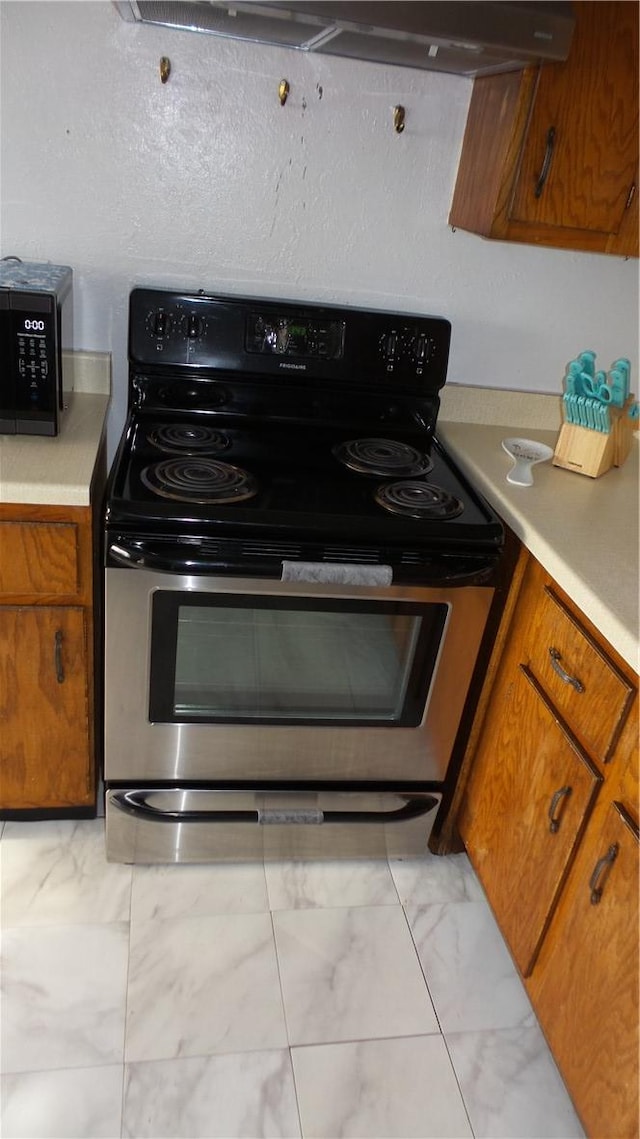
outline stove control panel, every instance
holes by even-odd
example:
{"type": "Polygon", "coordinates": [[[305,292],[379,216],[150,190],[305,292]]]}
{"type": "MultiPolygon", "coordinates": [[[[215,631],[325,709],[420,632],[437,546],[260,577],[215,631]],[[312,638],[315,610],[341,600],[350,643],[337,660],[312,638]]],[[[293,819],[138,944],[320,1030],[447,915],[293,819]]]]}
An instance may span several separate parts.
{"type": "Polygon", "coordinates": [[[413,325],[397,323],[390,330],[383,333],[378,344],[379,356],[384,361],[386,372],[394,372],[396,368],[414,370],[417,376],[422,375],[430,360],[437,350],[437,339],[421,328],[419,324],[413,325]]]}
{"type": "Polygon", "coordinates": [[[346,387],[381,388],[425,394],[436,393],[445,383],[451,331],[449,322],[441,317],[402,315],[381,311],[214,295],[202,293],[183,294],[166,290],[135,288],[130,297],[129,362],[139,368],[167,366],[215,375],[223,371],[253,377],[278,377],[287,382],[325,382],[346,387]]]}

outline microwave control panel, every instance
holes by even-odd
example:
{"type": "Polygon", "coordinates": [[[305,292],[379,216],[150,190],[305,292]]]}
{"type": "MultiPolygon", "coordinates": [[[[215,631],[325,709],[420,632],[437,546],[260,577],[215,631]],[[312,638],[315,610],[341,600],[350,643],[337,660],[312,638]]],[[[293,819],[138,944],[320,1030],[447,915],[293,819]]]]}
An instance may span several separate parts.
{"type": "Polygon", "coordinates": [[[56,323],[53,303],[46,298],[34,298],[36,307],[30,307],[28,295],[20,296],[20,308],[12,308],[10,315],[11,354],[13,365],[15,388],[16,410],[51,412],[55,403],[56,385],[52,380],[56,367],[56,323]]]}
{"type": "Polygon", "coordinates": [[[15,314],[13,319],[15,338],[15,355],[17,375],[17,384],[20,397],[19,401],[22,406],[50,406],[50,390],[48,386],[48,377],[52,369],[54,353],[51,320],[43,315],[26,316],[15,314]]]}

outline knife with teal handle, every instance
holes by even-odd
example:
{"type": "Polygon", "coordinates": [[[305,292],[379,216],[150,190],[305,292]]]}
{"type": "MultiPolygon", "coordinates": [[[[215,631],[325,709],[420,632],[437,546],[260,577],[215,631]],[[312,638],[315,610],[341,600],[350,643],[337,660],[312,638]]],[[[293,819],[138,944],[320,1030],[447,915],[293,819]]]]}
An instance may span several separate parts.
{"type": "MultiPolygon", "coordinates": [[[[623,407],[629,395],[629,374],[627,368],[614,365],[609,373],[609,382],[612,393],[612,401],[615,407],[623,407]]],[[[617,364],[622,365],[627,362],[618,360],[617,364]]]]}
{"type": "Polygon", "coordinates": [[[586,373],[591,377],[593,377],[595,373],[595,367],[596,353],[592,351],[588,350],[581,353],[578,359],[581,365],[581,370],[586,373]]]}
{"type": "Polygon", "coordinates": [[[605,404],[609,403],[613,401],[613,394],[612,389],[606,382],[605,372],[599,371],[593,377],[583,371],[579,377],[579,382],[581,389],[581,393],[590,399],[595,399],[605,404]]]}
{"type": "Polygon", "coordinates": [[[630,361],[626,358],[621,358],[613,362],[610,369],[610,374],[617,373],[622,377],[623,388],[624,392],[623,399],[623,404],[630,394],[630,374],[631,366],[630,361]]]}

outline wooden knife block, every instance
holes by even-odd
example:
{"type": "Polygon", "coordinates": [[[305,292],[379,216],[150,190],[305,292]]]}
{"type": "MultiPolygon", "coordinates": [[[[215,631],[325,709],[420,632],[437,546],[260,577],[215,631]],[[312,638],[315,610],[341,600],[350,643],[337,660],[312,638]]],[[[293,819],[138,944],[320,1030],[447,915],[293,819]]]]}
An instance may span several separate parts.
{"type": "Polygon", "coordinates": [[[635,396],[630,396],[622,408],[609,407],[611,422],[611,430],[607,433],[602,433],[590,428],[564,422],[561,427],[552,461],[554,465],[595,478],[601,476],[613,466],[617,467],[622,466],[628,456],[632,441],[632,434],[638,425],[638,420],[630,418],[629,411],[635,401],[635,396]]]}

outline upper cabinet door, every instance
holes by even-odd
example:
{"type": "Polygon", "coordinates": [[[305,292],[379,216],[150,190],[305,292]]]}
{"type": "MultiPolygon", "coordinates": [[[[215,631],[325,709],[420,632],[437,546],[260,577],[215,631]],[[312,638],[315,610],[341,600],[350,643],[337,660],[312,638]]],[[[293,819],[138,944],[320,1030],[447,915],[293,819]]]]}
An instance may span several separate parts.
{"type": "Polygon", "coordinates": [[[638,3],[634,0],[615,2],[585,0],[574,3],[576,24],[568,61],[478,78],[474,84],[449,220],[450,224],[490,238],[585,251],[638,256],[638,3]]]}
{"type": "Polygon", "coordinates": [[[577,20],[570,56],[564,65],[545,65],[541,71],[510,215],[513,220],[618,234],[636,176],[638,157],[638,4],[624,0],[620,2],[574,2],[577,20]]]}

